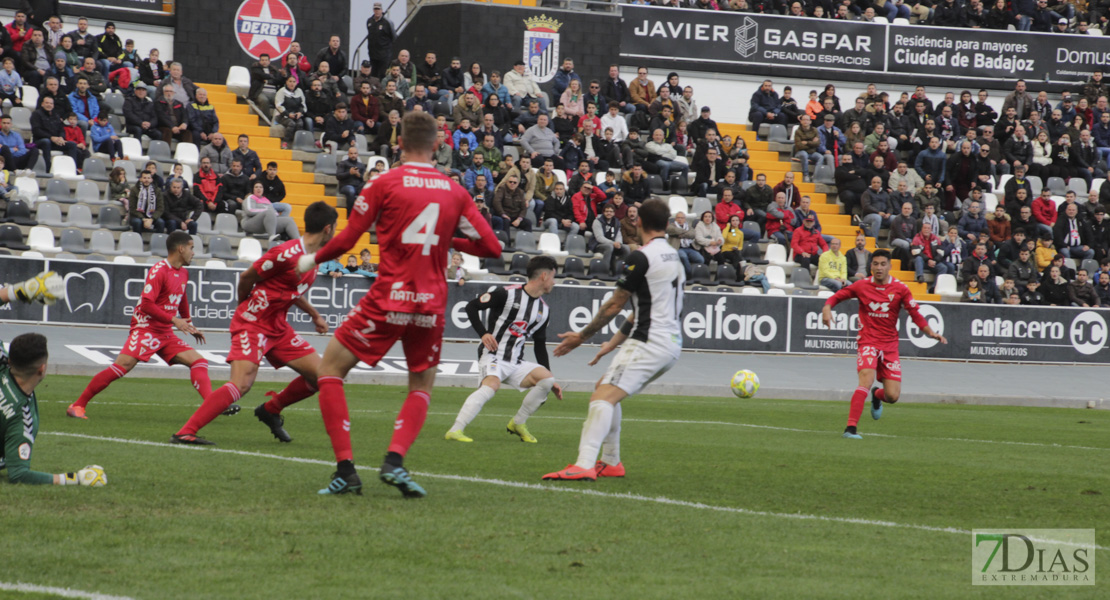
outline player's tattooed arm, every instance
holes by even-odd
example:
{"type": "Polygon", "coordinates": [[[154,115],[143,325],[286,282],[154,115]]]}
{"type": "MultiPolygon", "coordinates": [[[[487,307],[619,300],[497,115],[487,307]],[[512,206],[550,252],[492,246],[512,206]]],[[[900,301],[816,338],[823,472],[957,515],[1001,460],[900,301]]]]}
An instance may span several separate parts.
{"type": "Polygon", "coordinates": [[[570,332],[559,334],[561,342],[554,350],[554,356],[564,356],[590,338],[602,329],[620,312],[631,297],[631,292],[618,286],[608,301],[603,304],[595,318],[580,332],[570,332]]]}

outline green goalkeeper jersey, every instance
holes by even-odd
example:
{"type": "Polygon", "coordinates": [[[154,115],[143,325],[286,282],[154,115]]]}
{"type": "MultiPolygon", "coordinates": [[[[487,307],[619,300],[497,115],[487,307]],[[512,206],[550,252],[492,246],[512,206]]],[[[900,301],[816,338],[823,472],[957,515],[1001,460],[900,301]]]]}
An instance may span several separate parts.
{"type": "Polygon", "coordinates": [[[39,419],[35,394],[26,395],[17,385],[6,363],[0,366],[0,435],[3,439],[3,443],[0,447],[0,458],[7,467],[9,481],[13,483],[53,484],[53,474],[34,471],[30,469],[33,445],[39,429],[39,419]]]}

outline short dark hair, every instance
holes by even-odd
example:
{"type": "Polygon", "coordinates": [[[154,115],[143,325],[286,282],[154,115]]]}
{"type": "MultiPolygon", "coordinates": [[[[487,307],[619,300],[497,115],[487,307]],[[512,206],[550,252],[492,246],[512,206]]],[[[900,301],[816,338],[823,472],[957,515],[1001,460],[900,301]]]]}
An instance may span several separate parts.
{"type": "Polygon", "coordinates": [[[275,161],[271,161],[267,163],[266,167],[267,169],[273,167],[277,169],[278,165],[275,161]]]}
{"type": "Polygon", "coordinates": [[[670,217],[670,210],[668,204],[659,198],[652,198],[642,203],[639,212],[639,216],[642,224],[642,228],[646,231],[659,232],[665,231],[670,217]]]}
{"type": "Polygon", "coordinates": [[[175,252],[178,247],[186,245],[193,241],[191,235],[184,231],[178,230],[169,235],[166,240],[166,247],[169,254],[175,252]]]}
{"type": "Polygon", "coordinates": [[[9,347],[9,363],[12,373],[21,377],[30,376],[48,357],[48,346],[46,337],[38,333],[26,333],[13,338],[9,347]]]}
{"type": "Polygon", "coordinates": [[[323,201],[318,201],[309,205],[305,210],[304,216],[305,228],[306,233],[313,234],[322,232],[327,225],[333,225],[337,222],[338,214],[335,208],[323,201]]]}
{"type": "Polygon", "coordinates": [[[527,264],[526,273],[526,277],[530,280],[536,277],[540,271],[549,270],[553,272],[557,271],[557,264],[554,258],[547,255],[539,255],[531,258],[527,264]]]}
{"type": "Polygon", "coordinates": [[[888,262],[891,261],[891,252],[887,249],[881,248],[875,250],[872,254],[872,260],[879,258],[885,258],[888,262]]]}
{"type": "Polygon", "coordinates": [[[347,110],[348,108],[348,104],[344,102],[340,102],[335,105],[334,110],[337,111],[342,109],[343,110],[347,110]]]}

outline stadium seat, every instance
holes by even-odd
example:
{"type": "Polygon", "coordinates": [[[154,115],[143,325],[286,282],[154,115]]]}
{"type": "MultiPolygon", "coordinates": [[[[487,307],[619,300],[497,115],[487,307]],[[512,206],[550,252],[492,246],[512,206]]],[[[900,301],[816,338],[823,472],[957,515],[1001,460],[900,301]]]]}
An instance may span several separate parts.
{"type": "Polygon", "coordinates": [[[513,255],[508,272],[504,274],[512,275],[516,274],[523,275],[527,273],[527,265],[530,259],[529,255],[518,253],[513,255]]]}
{"type": "Polygon", "coordinates": [[[71,157],[64,155],[56,155],[51,160],[51,167],[50,172],[54,178],[72,181],[84,180],[84,176],[77,173],[77,167],[75,162],[71,157]]]}
{"type": "Polygon", "coordinates": [[[174,161],[169,142],[161,140],[153,140],[149,144],[148,149],[149,159],[162,163],[172,163],[174,161]]]}
{"type": "Polygon", "coordinates": [[[15,186],[19,195],[25,199],[29,205],[33,206],[42,199],[40,187],[37,180],[33,177],[18,177],[15,181],[15,186]]]}
{"type": "Polygon", "coordinates": [[[203,239],[200,235],[191,235],[194,242],[194,258],[203,259],[211,258],[211,254],[205,252],[205,245],[203,239]]]}
{"type": "Polygon", "coordinates": [[[1092,181],[1091,187],[1090,191],[1100,192],[1101,187],[1105,183],[1106,179],[1099,178],[1101,179],[1096,179],[1092,181]]]}
{"type": "Polygon", "coordinates": [[[983,209],[980,214],[992,214],[999,203],[999,198],[996,194],[987,192],[983,196],[983,209]]]}
{"type": "Polygon", "coordinates": [[[776,265],[771,265],[766,268],[765,276],[772,288],[793,289],[794,285],[786,282],[785,272],[782,266],[776,265]]]}
{"type": "Polygon", "coordinates": [[[787,295],[784,289],[778,288],[772,288],[765,294],[771,296],[785,296],[787,295]]]}
{"type": "Polygon", "coordinates": [[[521,154],[519,146],[506,145],[503,151],[503,155],[513,155],[514,159],[519,160],[521,154]]]}
{"type": "MultiPolygon", "coordinates": [[[[145,161],[149,158],[142,154],[142,147],[140,139],[131,137],[120,137],[124,155],[128,157],[129,161],[125,161],[122,166],[127,170],[127,164],[131,161],[145,161]]],[[[134,170],[134,166],[132,163],[132,170],[134,170]]],[[[133,181],[131,178],[127,181],[133,181]]]]}
{"type": "Polygon", "coordinates": [[[517,251],[532,255],[541,253],[537,246],[537,240],[533,232],[523,231],[516,231],[514,244],[517,251]]]}
{"type": "Polygon", "coordinates": [[[609,266],[604,259],[598,258],[590,260],[587,272],[589,278],[602,280],[604,281],[611,280],[611,274],[609,270],[609,266]]]}
{"type": "Polygon", "coordinates": [[[75,228],[66,228],[61,232],[59,245],[62,251],[69,252],[75,254],[87,254],[92,252],[85,247],[84,233],[80,230],[75,228]]]}
{"type": "Polygon", "coordinates": [[[31,132],[31,118],[32,110],[26,107],[13,107],[10,112],[10,115],[12,119],[12,127],[23,132],[31,132]]]}
{"type": "Polygon", "coordinates": [[[67,215],[66,226],[84,229],[98,229],[99,225],[94,223],[91,211],[89,207],[83,204],[76,204],[70,207],[67,215]]]}
{"type": "Polygon", "coordinates": [[[834,295],[834,292],[827,289],[820,289],[817,293],[818,298],[826,299],[834,295]]]}
{"type": "Polygon", "coordinates": [[[817,290],[819,286],[813,283],[809,269],[804,267],[796,267],[791,274],[791,282],[794,286],[796,288],[804,290],[817,290]]]}
{"type": "Polygon", "coordinates": [[[24,258],[40,259],[44,259],[45,257],[41,252],[29,250],[22,253],[21,256],[24,258]]]}
{"type": "Polygon", "coordinates": [[[144,250],[143,240],[141,235],[132,231],[121,232],[119,239],[119,249],[122,254],[136,258],[141,257],[149,257],[152,253],[144,250]]]}
{"type": "Polygon", "coordinates": [[[237,254],[238,259],[253,262],[261,258],[263,251],[260,243],[256,238],[248,237],[240,241],[237,254]]]}
{"type": "Polygon", "coordinates": [[[1098,272],[1099,264],[1097,260],[1093,259],[1083,259],[1079,267],[1087,271],[1089,277],[1093,280],[1094,274],[1098,272]]]}
{"type": "Polygon", "coordinates": [[[497,230],[494,230],[495,235],[502,247],[503,251],[510,252],[513,250],[512,243],[507,232],[498,228],[497,230]]]}
{"type": "Polygon", "coordinates": [[[108,205],[108,201],[104,200],[97,183],[89,180],[78,182],[76,190],[74,194],[76,201],[92,206],[108,205]]]}
{"type": "Polygon", "coordinates": [[[152,255],[165,258],[168,257],[167,241],[168,235],[164,233],[152,233],[150,239],[149,246],[152,255]]]}
{"type": "Polygon", "coordinates": [[[761,253],[759,245],[756,241],[745,238],[745,241],[741,251],[741,256],[744,261],[752,264],[759,265],[767,264],[767,261],[762,259],[761,253]]]}
{"type": "Polygon", "coordinates": [[[54,253],[58,252],[62,249],[56,246],[53,230],[47,227],[41,226],[36,226],[31,228],[28,239],[28,243],[32,250],[43,252],[54,253]]]}
{"type": "Polygon", "coordinates": [[[124,169],[125,177],[125,181],[130,184],[135,184],[138,180],[138,174],[134,163],[128,160],[129,161],[119,161],[116,165],[124,169]]]}
{"type": "Polygon", "coordinates": [[[568,180],[565,171],[557,168],[554,172],[557,181],[564,184],[565,187],[568,183],[568,180]]]}
{"type": "Polygon", "coordinates": [[[732,265],[726,264],[718,264],[715,276],[715,283],[722,284],[734,285],[738,283],[736,270],[732,265]]]}
{"type": "Polygon", "coordinates": [[[505,268],[504,260],[500,257],[488,257],[483,260],[483,266],[486,271],[493,274],[501,275],[508,274],[508,272],[505,268]]]}
{"type": "Polygon", "coordinates": [[[689,184],[688,177],[683,177],[681,173],[678,173],[669,175],[668,188],[671,193],[683,195],[690,195],[689,184]]]}
{"type": "Polygon", "coordinates": [[[32,226],[39,224],[32,218],[29,204],[22,200],[15,199],[10,201],[7,206],[6,215],[2,222],[13,223],[17,225],[32,226]]]}
{"type": "Polygon", "coordinates": [[[246,98],[249,92],[251,83],[250,78],[250,72],[246,67],[238,66],[231,66],[228,71],[226,82],[227,90],[240,98],[246,98]]]}
{"type": "Polygon", "coordinates": [[[959,295],[957,288],[957,281],[955,276],[950,274],[937,275],[935,284],[934,293],[941,295],[959,295]]]}
{"type": "Polygon", "coordinates": [[[195,169],[199,167],[199,148],[195,144],[182,142],[177,145],[174,155],[174,162],[183,164],[195,169]]]}
{"type": "Polygon", "coordinates": [[[482,265],[480,259],[476,256],[465,253],[460,253],[463,260],[463,268],[471,275],[483,275],[489,273],[482,265]]]}
{"type": "Polygon", "coordinates": [[[234,214],[226,213],[221,213],[216,216],[216,220],[214,228],[214,232],[224,236],[239,238],[245,237],[245,234],[239,230],[239,222],[234,214]]]}
{"type": "Polygon", "coordinates": [[[1087,195],[1088,191],[1086,181],[1080,177],[1072,177],[1067,183],[1066,190],[1074,191],[1081,200],[1087,195]]]}
{"type": "Polygon", "coordinates": [[[707,265],[703,264],[692,265],[692,276],[685,282],[688,284],[706,284],[710,283],[711,274],[707,265]]]}
{"type": "Polygon", "coordinates": [[[894,18],[891,22],[892,25],[905,26],[910,26],[910,21],[906,18],[902,18],[894,18]]]}
{"type": "Polygon", "coordinates": [[[557,234],[549,233],[542,233],[539,238],[538,249],[539,253],[548,255],[557,258],[562,257],[566,257],[568,252],[561,250],[560,240],[557,234]]]}
{"type": "Polygon", "coordinates": [[[579,258],[575,257],[567,257],[564,263],[563,273],[556,276],[562,278],[571,278],[586,279],[584,262],[579,258]]]}
{"type": "Polygon", "coordinates": [[[767,244],[765,259],[769,264],[781,267],[787,267],[794,268],[795,264],[787,259],[787,251],[786,247],[776,243],[767,244]]]}
{"type": "Polygon", "coordinates": [[[38,203],[36,212],[36,216],[39,224],[47,226],[58,227],[64,226],[60,206],[51,202],[38,203]]]}
{"type": "Polygon", "coordinates": [[[693,223],[700,220],[700,215],[707,211],[713,211],[713,203],[708,198],[702,197],[695,197],[692,208],[687,213],[688,217],[692,216],[694,218],[688,218],[688,222],[693,223]]]}
{"type": "Polygon", "coordinates": [[[762,295],[762,288],[752,287],[745,287],[741,289],[741,295],[762,295]]]}
{"type": "Polygon", "coordinates": [[[205,268],[212,269],[228,269],[227,265],[224,260],[212,259],[208,259],[204,265],[205,268]]]}
{"type": "Polygon", "coordinates": [[[582,285],[577,279],[571,278],[567,278],[561,283],[564,285],[582,285]]]}
{"type": "Polygon", "coordinates": [[[316,153],[322,153],[322,149],[316,147],[316,139],[313,133],[306,130],[298,130],[295,135],[292,149],[305,152],[316,153]]]}
{"type": "Polygon", "coordinates": [[[115,256],[121,253],[116,249],[115,239],[111,232],[101,229],[92,232],[89,244],[90,251],[103,255],[110,256],[115,256]]]}
{"type": "Polygon", "coordinates": [[[226,260],[238,260],[238,255],[232,249],[230,239],[221,235],[215,235],[210,237],[208,241],[209,247],[209,251],[213,257],[226,260]]]}
{"type": "Polygon", "coordinates": [[[1067,186],[1063,178],[1059,177],[1049,177],[1045,184],[1052,193],[1054,195],[1064,195],[1067,190],[1067,186]]]}
{"type": "Polygon", "coordinates": [[[0,226],[0,247],[7,248],[12,250],[23,251],[29,250],[29,247],[24,242],[22,231],[19,226],[12,224],[4,224],[0,226]]]}
{"type": "Polygon", "coordinates": [[[101,159],[93,157],[86,159],[83,165],[83,173],[86,179],[93,181],[109,181],[107,168],[105,164],[101,159]]]}
{"type": "Polygon", "coordinates": [[[680,212],[686,213],[689,209],[689,206],[685,198],[681,196],[671,196],[668,202],[672,218],[680,212]]]}
{"type": "Polygon", "coordinates": [[[24,106],[37,106],[40,94],[36,87],[29,85],[22,85],[23,97],[23,102],[24,106]]]}
{"type": "Polygon", "coordinates": [[[74,198],[70,189],[69,183],[60,179],[51,179],[47,184],[45,195],[50,201],[71,204],[78,201],[74,198]]]}
{"type": "Polygon", "coordinates": [[[314,167],[314,173],[326,175],[335,176],[337,172],[337,165],[336,156],[329,154],[322,154],[316,157],[316,161],[314,167]]]}
{"type": "Polygon", "coordinates": [[[761,232],[758,223],[751,221],[744,221],[742,227],[745,242],[749,241],[749,240],[754,242],[761,239],[761,232]]]}
{"type": "Polygon", "coordinates": [[[123,216],[120,208],[113,205],[107,205],[99,209],[98,221],[101,228],[107,229],[113,231],[125,231],[129,229],[128,225],[123,223],[123,216]]]}
{"type": "Polygon", "coordinates": [[[835,185],[835,169],[831,166],[824,162],[819,162],[816,166],[813,177],[813,182],[822,184],[831,185],[835,185]]]}
{"type": "Polygon", "coordinates": [[[789,133],[786,126],[778,124],[772,124],[767,139],[770,142],[775,142],[784,143],[789,141],[789,133]]]}
{"type": "Polygon", "coordinates": [[[125,97],[120,91],[112,91],[105,94],[104,93],[103,102],[110,110],[113,114],[122,115],[125,102],[125,97]]]}
{"type": "Polygon", "coordinates": [[[1000,190],[1004,190],[1006,184],[1013,176],[1010,174],[1004,174],[999,176],[997,185],[995,189],[1000,190]]]}
{"type": "Polygon", "coordinates": [[[648,177],[650,188],[651,193],[656,194],[662,194],[664,190],[663,181],[660,175],[654,174],[649,174],[648,177]]]}
{"type": "Polygon", "coordinates": [[[566,250],[568,255],[583,258],[592,258],[595,254],[588,251],[585,238],[581,235],[577,234],[567,236],[565,244],[566,250]]]}
{"type": "Polygon", "coordinates": [[[199,234],[204,235],[210,235],[215,233],[212,228],[212,223],[210,214],[206,211],[197,218],[197,229],[199,234]]]}
{"type": "Polygon", "coordinates": [[[1028,181],[1034,198],[1040,194],[1042,189],[1044,185],[1040,177],[1031,175],[1026,177],[1027,181],[1028,181]]]}
{"type": "Polygon", "coordinates": [[[164,260],[160,257],[154,256],[150,256],[146,258],[145,263],[148,264],[152,264],[150,265],[156,264],[164,260]]]}
{"type": "Polygon", "coordinates": [[[112,262],[118,264],[136,264],[134,257],[123,255],[118,255],[113,258],[112,262]]]}
{"type": "Polygon", "coordinates": [[[889,24],[887,17],[879,15],[878,15],[874,17],[873,21],[874,23],[885,24],[889,24]]]}
{"type": "Polygon", "coordinates": [[[450,119],[452,113],[451,105],[445,100],[437,100],[433,107],[433,116],[438,116],[442,115],[450,119]]]}
{"type": "Polygon", "coordinates": [[[50,176],[48,170],[49,164],[48,158],[44,154],[40,154],[32,170],[34,171],[36,177],[45,178],[50,176]]]}

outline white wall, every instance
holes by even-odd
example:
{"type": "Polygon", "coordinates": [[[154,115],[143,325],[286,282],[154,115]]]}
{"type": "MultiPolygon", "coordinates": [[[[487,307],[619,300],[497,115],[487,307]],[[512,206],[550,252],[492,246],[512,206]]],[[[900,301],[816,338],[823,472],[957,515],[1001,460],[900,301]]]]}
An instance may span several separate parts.
{"type": "MultiPolygon", "coordinates": [[[[123,40],[131,39],[135,41],[137,51],[145,58],[151,48],[158,48],[160,52],[160,58],[165,62],[171,59],[173,51],[174,32],[172,28],[147,25],[136,25],[116,20],[116,33],[123,40]]],[[[89,30],[96,35],[102,34],[106,20],[89,18],[89,30]]],[[[64,31],[69,32],[77,29],[77,16],[65,16],[64,21],[64,31]]],[[[0,10],[0,17],[6,25],[14,19],[15,10],[0,10]]]]}
{"type": "MultiPolygon", "coordinates": [[[[680,84],[693,86],[695,100],[702,106],[709,105],[712,109],[712,118],[719,123],[748,124],[748,114],[751,95],[759,88],[764,78],[760,77],[675,70],[680,76],[680,84]]],[[[783,87],[788,85],[792,87],[793,95],[803,107],[808,101],[809,90],[822,91],[827,83],[834,83],[843,111],[853,106],[854,98],[866,90],[866,85],[857,82],[843,83],[831,79],[819,81],[811,79],[783,79],[773,78],[774,88],[781,96],[783,87]]],[[[978,88],[953,87],[947,89],[935,86],[927,86],[926,92],[935,105],[943,101],[945,92],[954,91],[957,101],[963,89],[969,89],[975,99],[978,88]]],[[[988,89],[989,95],[988,103],[999,113],[1005,96],[1011,89],[988,89]]],[[[892,104],[898,100],[902,91],[913,92],[912,86],[897,86],[893,89],[879,85],[879,91],[890,94],[892,104]]],[[[653,68],[649,70],[649,78],[658,86],[665,82],[668,71],[653,68]]],[[[635,67],[623,67],[621,71],[623,79],[630,81],[637,77],[635,67]]],[[[1029,92],[1035,97],[1038,92],[1036,82],[1029,82],[1029,92]]],[[[1058,94],[1049,94],[1054,103],[1058,101],[1058,94]]]]}

